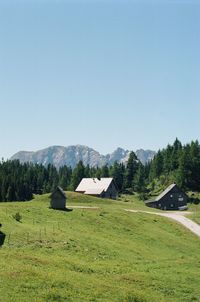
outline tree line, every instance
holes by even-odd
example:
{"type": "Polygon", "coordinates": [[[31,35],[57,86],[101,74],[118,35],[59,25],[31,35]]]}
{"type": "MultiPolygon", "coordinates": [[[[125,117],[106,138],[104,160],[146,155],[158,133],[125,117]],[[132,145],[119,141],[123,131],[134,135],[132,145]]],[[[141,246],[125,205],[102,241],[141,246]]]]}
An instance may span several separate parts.
{"type": "Polygon", "coordinates": [[[147,198],[156,187],[164,188],[168,185],[173,182],[177,183],[183,190],[200,191],[200,146],[198,141],[193,141],[189,144],[183,145],[177,138],[172,145],[168,145],[165,149],[159,150],[153,160],[144,166],[137,158],[134,152],[130,152],[128,160],[126,164],[115,162],[112,166],[94,167],[84,166],[81,160],[73,170],[71,167],[64,166],[57,169],[50,164],[46,167],[40,164],[25,163],[23,164],[17,160],[11,161],[6,161],[2,160],[0,163],[0,201],[20,201],[31,200],[34,194],[40,194],[52,192],[59,184],[64,190],[75,190],[83,177],[113,177],[118,188],[119,192],[129,193],[138,192],[142,200],[147,198]]]}
{"type": "Polygon", "coordinates": [[[0,201],[21,201],[30,200],[33,198],[33,194],[37,194],[48,193],[52,191],[58,184],[67,187],[69,181],[72,173],[71,169],[66,167],[60,168],[59,171],[52,165],[48,165],[48,167],[45,167],[42,165],[27,163],[22,164],[17,160],[9,161],[11,160],[6,161],[2,160],[0,163],[0,201]]]}
{"type": "Polygon", "coordinates": [[[148,164],[147,168],[148,172],[148,182],[151,183],[153,189],[156,180],[162,184],[166,184],[174,182],[180,187],[184,190],[189,191],[200,191],[200,145],[197,140],[190,143],[183,145],[177,138],[172,145],[168,145],[165,149],[158,151],[152,162],[148,164]]]}
{"type": "Polygon", "coordinates": [[[135,172],[141,165],[136,156],[133,152],[131,152],[126,166],[122,163],[115,162],[112,166],[94,167],[84,166],[82,161],[79,162],[74,169],[64,166],[57,169],[52,165],[50,164],[46,167],[40,164],[25,163],[21,163],[17,160],[10,161],[10,160],[0,162],[0,201],[21,201],[30,200],[33,198],[33,194],[40,194],[52,192],[57,186],[61,186],[65,190],[75,190],[83,177],[95,177],[99,178],[104,177],[113,177],[120,192],[132,187],[132,180],[135,174],[135,172]]]}

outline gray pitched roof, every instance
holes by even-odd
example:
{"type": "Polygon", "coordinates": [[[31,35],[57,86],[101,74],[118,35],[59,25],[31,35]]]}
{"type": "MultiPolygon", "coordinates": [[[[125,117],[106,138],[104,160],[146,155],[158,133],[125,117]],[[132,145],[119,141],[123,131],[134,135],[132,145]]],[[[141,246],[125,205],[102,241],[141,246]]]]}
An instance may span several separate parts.
{"type": "MultiPolygon", "coordinates": [[[[159,201],[168,193],[175,187],[176,187],[178,186],[174,183],[172,184],[165,189],[160,195],[153,199],[153,198],[149,200],[145,201],[145,203],[150,203],[154,202],[159,201]]],[[[180,189],[185,196],[187,196],[186,193],[185,193],[180,189]]]]}
{"type": "Polygon", "coordinates": [[[172,184],[165,189],[160,195],[156,197],[155,201],[158,201],[162,198],[176,186],[176,184],[174,183],[172,184]]]}
{"type": "Polygon", "coordinates": [[[52,193],[50,197],[54,197],[53,196],[57,191],[61,193],[61,194],[66,200],[66,195],[62,188],[59,186],[57,186],[57,187],[53,193],[52,193]]]}

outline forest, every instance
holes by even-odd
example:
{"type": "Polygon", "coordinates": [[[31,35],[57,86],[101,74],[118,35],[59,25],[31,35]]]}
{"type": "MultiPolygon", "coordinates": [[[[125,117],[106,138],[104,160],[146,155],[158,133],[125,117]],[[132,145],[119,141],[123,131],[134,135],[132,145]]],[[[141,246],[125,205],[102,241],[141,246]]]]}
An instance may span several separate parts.
{"type": "Polygon", "coordinates": [[[192,141],[190,144],[183,145],[177,138],[174,143],[161,150],[159,150],[153,160],[144,166],[137,158],[134,152],[130,152],[129,158],[126,164],[115,162],[112,166],[94,167],[84,166],[81,160],[72,171],[71,167],[63,166],[57,170],[54,166],[50,164],[46,167],[38,164],[26,163],[22,164],[17,160],[11,161],[9,160],[0,162],[0,201],[20,201],[31,200],[34,194],[40,194],[52,192],[56,186],[60,186],[65,190],[74,191],[83,177],[113,177],[120,192],[134,194],[136,191],[141,199],[147,199],[156,192],[163,189],[170,184],[174,182],[185,191],[200,191],[200,145],[198,141],[192,141]]]}

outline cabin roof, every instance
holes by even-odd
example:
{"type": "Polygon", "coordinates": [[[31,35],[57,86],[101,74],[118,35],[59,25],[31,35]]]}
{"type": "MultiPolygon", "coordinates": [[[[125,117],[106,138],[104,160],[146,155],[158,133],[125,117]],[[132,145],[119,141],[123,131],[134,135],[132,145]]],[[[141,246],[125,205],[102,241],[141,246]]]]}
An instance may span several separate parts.
{"type": "Polygon", "coordinates": [[[100,188],[94,188],[96,189],[91,188],[93,189],[87,189],[84,193],[84,194],[89,195],[98,195],[102,194],[103,191],[104,193],[104,189],[100,188]]]}
{"type": "MultiPolygon", "coordinates": [[[[150,203],[159,201],[167,194],[175,187],[176,187],[178,186],[174,183],[172,184],[165,189],[160,195],[153,199],[145,201],[145,203],[150,203]]],[[[185,192],[183,192],[179,187],[178,189],[186,196],[187,196],[185,192]]]]}
{"type": "Polygon", "coordinates": [[[57,187],[51,195],[50,197],[52,198],[55,193],[58,192],[63,196],[63,198],[67,199],[66,198],[66,195],[62,188],[59,186],[57,186],[57,187]]]}
{"type": "Polygon", "coordinates": [[[95,178],[83,178],[78,186],[75,191],[78,192],[83,192],[86,194],[91,194],[98,195],[102,193],[103,191],[107,191],[108,188],[113,180],[113,178],[99,178],[101,179],[95,178]]]}
{"type": "Polygon", "coordinates": [[[155,201],[159,201],[161,199],[175,187],[177,185],[174,183],[172,184],[165,189],[160,195],[156,197],[155,201]]]}

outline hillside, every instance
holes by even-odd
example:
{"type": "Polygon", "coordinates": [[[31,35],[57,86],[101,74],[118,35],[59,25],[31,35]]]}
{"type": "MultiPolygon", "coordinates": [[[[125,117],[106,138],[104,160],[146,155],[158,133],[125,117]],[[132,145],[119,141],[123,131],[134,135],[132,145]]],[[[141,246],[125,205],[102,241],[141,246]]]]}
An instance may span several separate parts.
{"type": "MultiPolygon", "coordinates": [[[[57,167],[60,167],[64,165],[71,166],[73,169],[81,159],[86,167],[88,165],[92,167],[97,166],[101,167],[106,164],[110,165],[114,163],[114,161],[122,162],[126,162],[128,160],[128,156],[130,152],[121,148],[117,148],[113,153],[105,155],[100,154],[99,152],[93,149],[86,146],[78,145],[70,146],[66,147],[60,146],[52,146],[45,149],[34,152],[21,151],[15,154],[11,158],[11,160],[18,159],[23,163],[25,162],[40,163],[46,166],[50,163],[57,167]]],[[[146,150],[139,149],[141,150],[136,151],[136,154],[143,164],[151,160],[154,156],[155,152],[150,150],[146,150]]]]}
{"type": "Polygon", "coordinates": [[[162,302],[181,302],[200,301],[199,274],[199,255],[200,243],[199,239],[181,226],[165,218],[141,213],[126,213],[123,208],[147,208],[134,197],[122,197],[120,201],[104,200],[68,192],[68,205],[94,206],[98,209],[81,209],[75,208],[71,211],[56,211],[49,208],[48,195],[38,196],[31,202],[0,203],[0,221],[3,225],[2,229],[7,235],[5,244],[1,250],[0,265],[0,301],[6,302],[51,301],[91,301],[162,302]],[[18,222],[12,217],[18,211],[22,216],[22,223],[18,222]]]}

